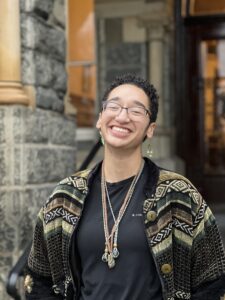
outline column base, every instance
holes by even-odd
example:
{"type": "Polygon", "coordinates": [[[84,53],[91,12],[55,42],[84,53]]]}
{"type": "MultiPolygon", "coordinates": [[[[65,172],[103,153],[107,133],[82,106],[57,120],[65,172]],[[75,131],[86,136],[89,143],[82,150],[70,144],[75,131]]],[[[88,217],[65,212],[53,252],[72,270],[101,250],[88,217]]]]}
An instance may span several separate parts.
{"type": "Polygon", "coordinates": [[[0,105],[3,104],[7,105],[14,104],[18,104],[29,105],[29,99],[25,92],[24,91],[22,86],[20,83],[3,81],[1,82],[0,83],[0,105]]]}

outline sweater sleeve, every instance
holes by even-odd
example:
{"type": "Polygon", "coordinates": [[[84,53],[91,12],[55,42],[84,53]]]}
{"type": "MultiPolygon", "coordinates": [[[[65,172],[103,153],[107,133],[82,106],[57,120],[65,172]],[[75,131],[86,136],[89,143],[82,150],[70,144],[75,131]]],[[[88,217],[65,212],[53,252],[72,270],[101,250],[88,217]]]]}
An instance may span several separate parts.
{"type": "Polygon", "coordinates": [[[25,273],[25,279],[24,283],[26,299],[29,300],[35,300],[39,299],[48,300],[59,299],[63,299],[56,290],[54,292],[54,287],[52,279],[51,270],[48,258],[48,253],[45,239],[44,234],[43,207],[39,213],[34,232],[33,240],[32,245],[28,259],[26,272],[25,273]]]}
{"type": "Polygon", "coordinates": [[[223,245],[217,224],[214,216],[204,200],[202,200],[197,209],[194,219],[194,236],[192,250],[192,263],[191,270],[192,292],[192,300],[220,300],[220,298],[224,296],[225,292],[225,257],[223,245]]]}

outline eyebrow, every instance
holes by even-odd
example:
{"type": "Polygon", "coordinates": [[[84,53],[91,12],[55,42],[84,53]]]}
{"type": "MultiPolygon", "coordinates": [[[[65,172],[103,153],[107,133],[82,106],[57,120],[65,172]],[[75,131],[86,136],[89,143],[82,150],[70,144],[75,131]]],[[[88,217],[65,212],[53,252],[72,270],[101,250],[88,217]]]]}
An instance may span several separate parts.
{"type": "MultiPolygon", "coordinates": [[[[140,101],[136,100],[132,100],[134,104],[135,104],[144,108],[147,109],[144,104],[143,105],[140,101]]],[[[119,101],[122,99],[118,97],[114,97],[107,100],[108,101],[119,101]]]]}

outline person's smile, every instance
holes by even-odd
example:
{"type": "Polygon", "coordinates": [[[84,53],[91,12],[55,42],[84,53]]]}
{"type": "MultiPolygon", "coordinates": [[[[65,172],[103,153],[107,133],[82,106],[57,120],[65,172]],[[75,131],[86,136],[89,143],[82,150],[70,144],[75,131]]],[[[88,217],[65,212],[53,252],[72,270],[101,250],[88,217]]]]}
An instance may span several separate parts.
{"type": "Polygon", "coordinates": [[[130,129],[126,127],[117,125],[112,125],[114,126],[109,126],[109,130],[112,135],[119,138],[123,138],[127,136],[132,132],[131,129],[130,129]]]}

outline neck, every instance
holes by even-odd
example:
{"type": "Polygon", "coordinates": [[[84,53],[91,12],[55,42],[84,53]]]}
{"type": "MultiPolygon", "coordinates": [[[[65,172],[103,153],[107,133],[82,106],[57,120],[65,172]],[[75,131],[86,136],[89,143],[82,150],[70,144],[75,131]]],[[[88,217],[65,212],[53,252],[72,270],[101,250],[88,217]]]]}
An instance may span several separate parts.
{"type": "Polygon", "coordinates": [[[129,151],[124,152],[124,150],[121,154],[120,151],[110,151],[109,149],[105,148],[104,157],[104,167],[105,177],[106,181],[111,182],[117,182],[125,179],[135,175],[137,174],[140,168],[142,159],[142,155],[140,149],[136,149],[138,150],[131,152],[133,153],[128,153],[129,151]]]}

